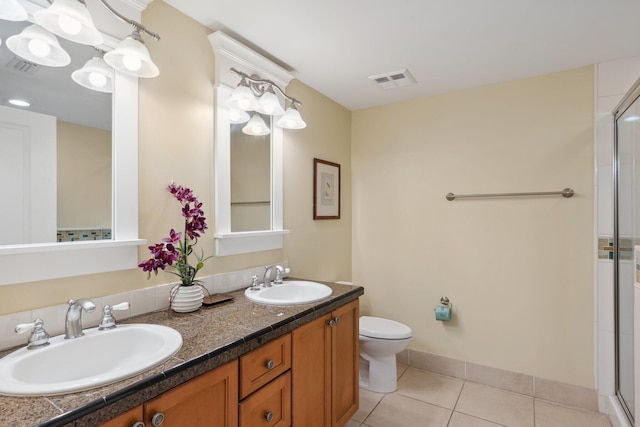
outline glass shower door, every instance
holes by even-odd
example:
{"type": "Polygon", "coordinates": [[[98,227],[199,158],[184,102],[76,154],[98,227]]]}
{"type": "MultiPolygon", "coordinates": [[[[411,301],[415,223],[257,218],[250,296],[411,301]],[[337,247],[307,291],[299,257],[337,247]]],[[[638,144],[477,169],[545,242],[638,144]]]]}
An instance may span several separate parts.
{"type": "Polygon", "coordinates": [[[634,90],[624,99],[615,113],[615,162],[614,166],[615,176],[615,188],[614,261],[616,352],[616,392],[621,404],[632,424],[635,416],[634,403],[634,305],[634,295],[635,269],[633,255],[634,244],[640,244],[640,240],[637,236],[640,232],[640,100],[640,88],[637,84],[634,90]]]}

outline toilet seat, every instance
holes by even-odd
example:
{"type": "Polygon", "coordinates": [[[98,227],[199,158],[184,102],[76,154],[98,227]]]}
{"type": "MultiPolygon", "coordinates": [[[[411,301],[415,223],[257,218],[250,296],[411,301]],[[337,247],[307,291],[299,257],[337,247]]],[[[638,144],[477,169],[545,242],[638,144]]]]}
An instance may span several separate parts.
{"type": "Polygon", "coordinates": [[[368,316],[362,316],[359,320],[359,334],[366,337],[378,339],[398,340],[412,338],[412,331],[410,327],[401,323],[392,320],[368,316]]]}

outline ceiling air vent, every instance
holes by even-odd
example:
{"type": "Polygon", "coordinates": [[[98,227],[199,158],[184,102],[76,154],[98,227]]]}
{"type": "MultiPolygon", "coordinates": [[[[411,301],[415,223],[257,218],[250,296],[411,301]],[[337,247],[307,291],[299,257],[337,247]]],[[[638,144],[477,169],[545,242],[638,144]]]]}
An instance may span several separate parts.
{"type": "Polygon", "coordinates": [[[371,76],[367,77],[376,83],[380,87],[384,89],[389,89],[415,84],[416,80],[407,69],[397,71],[371,76]]]}
{"type": "Polygon", "coordinates": [[[30,62],[20,58],[16,56],[12,60],[7,63],[5,67],[20,73],[24,73],[33,75],[39,70],[41,66],[30,62]]]}

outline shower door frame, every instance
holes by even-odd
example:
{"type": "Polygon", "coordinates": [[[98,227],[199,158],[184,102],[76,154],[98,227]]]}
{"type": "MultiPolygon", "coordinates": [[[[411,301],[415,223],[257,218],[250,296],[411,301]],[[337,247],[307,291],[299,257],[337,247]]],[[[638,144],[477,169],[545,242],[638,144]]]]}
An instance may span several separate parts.
{"type": "MultiPolygon", "coordinates": [[[[634,382],[634,406],[633,411],[628,407],[627,403],[620,392],[619,381],[620,376],[619,355],[619,336],[620,326],[619,322],[620,316],[618,304],[619,293],[618,286],[620,278],[620,247],[619,224],[619,180],[618,121],[631,105],[640,99],[640,78],[625,95],[622,100],[613,111],[613,128],[614,132],[613,149],[613,183],[614,229],[613,248],[614,280],[614,314],[615,364],[615,394],[629,422],[634,426],[634,411],[637,416],[637,409],[640,402],[636,402],[635,395],[637,390],[640,385],[634,382]]],[[[637,337],[639,331],[634,331],[634,342],[637,337]]],[[[635,376],[635,365],[634,367],[634,378],[635,376]]],[[[634,360],[635,358],[639,355],[634,355],[634,360]]],[[[633,315],[635,315],[635,306],[633,315]]]]}

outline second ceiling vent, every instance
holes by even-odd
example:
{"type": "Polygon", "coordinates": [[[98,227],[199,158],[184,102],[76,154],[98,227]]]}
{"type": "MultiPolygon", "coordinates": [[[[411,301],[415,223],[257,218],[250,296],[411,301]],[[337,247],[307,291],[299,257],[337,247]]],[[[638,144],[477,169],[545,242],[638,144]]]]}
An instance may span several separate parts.
{"type": "Polygon", "coordinates": [[[380,87],[384,89],[389,89],[415,84],[416,80],[407,69],[397,71],[371,76],[367,77],[376,83],[380,87]]]}

